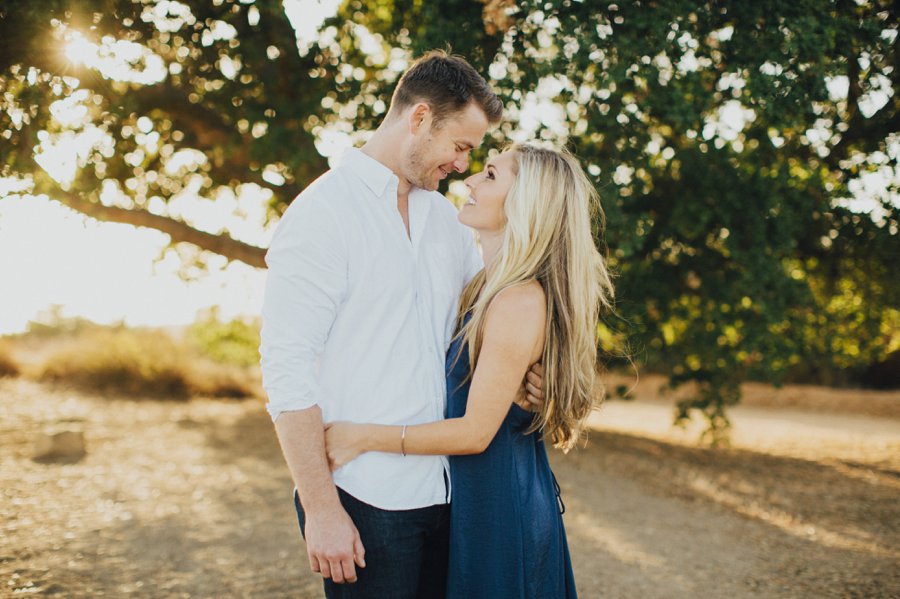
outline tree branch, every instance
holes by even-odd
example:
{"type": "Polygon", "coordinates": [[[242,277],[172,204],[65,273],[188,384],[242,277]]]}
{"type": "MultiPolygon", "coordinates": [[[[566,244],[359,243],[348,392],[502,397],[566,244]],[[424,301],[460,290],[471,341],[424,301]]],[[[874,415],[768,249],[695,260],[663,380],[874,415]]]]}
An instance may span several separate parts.
{"type": "Polygon", "coordinates": [[[98,202],[87,200],[77,193],[57,190],[49,193],[49,197],[79,212],[101,221],[128,224],[138,227],[148,227],[168,234],[173,242],[185,242],[193,244],[203,249],[249,265],[258,268],[266,268],[264,258],[266,249],[236,240],[225,234],[213,234],[198,230],[179,220],[154,214],[146,210],[106,206],[98,202]]]}

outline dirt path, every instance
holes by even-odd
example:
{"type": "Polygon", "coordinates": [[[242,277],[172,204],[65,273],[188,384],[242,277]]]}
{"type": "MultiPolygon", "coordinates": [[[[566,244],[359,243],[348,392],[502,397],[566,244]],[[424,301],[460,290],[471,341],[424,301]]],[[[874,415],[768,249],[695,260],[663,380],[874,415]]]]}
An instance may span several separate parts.
{"type": "MultiPolygon", "coordinates": [[[[290,500],[291,486],[268,419],[260,403],[200,400],[184,403],[99,398],[19,380],[0,380],[0,596],[119,597],[319,597],[319,581],[309,573],[290,500]],[[85,429],[89,454],[75,462],[36,462],[29,457],[36,431],[58,424],[85,429]]],[[[748,425],[733,449],[715,451],[693,447],[669,429],[670,409],[658,402],[610,403],[599,415],[588,448],[552,458],[567,507],[566,520],[580,594],[583,598],[778,597],[900,597],[900,484],[898,419],[866,417],[865,434],[856,438],[859,420],[839,415],[836,428],[799,409],[796,416],[750,404],[747,419],[735,415],[736,431],[748,425]],[[764,453],[753,448],[753,439],[770,442],[764,453]],[[772,441],[780,435],[793,444],[772,441]]]]}
{"type": "MultiPolygon", "coordinates": [[[[727,411],[732,422],[731,447],[790,457],[821,461],[854,461],[900,472],[900,419],[862,415],[814,413],[797,409],[776,409],[751,406],[737,406],[727,411]]],[[[589,422],[595,430],[628,433],[683,445],[695,446],[704,425],[698,416],[684,428],[672,426],[674,409],[669,403],[653,402],[629,402],[613,401],[606,404],[594,414],[589,422]]]]}

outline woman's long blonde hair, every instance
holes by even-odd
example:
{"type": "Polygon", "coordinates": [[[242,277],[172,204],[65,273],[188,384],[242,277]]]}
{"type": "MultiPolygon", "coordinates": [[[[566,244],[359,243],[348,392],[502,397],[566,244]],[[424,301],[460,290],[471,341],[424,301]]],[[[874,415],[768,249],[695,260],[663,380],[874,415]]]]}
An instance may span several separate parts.
{"type": "Polygon", "coordinates": [[[459,332],[469,346],[470,372],[474,371],[481,345],[487,309],[496,295],[507,288],[536,279],[544,289],[547,305],[547,318],[542,358],[544,403],[530,430],[538,430],[557,447],[569,450],[580,438],[584,422],[594,406],[593,391],[597,360],[597,328],[600,308],[612,308],[613,286],[605,261],[595,246],[591,226],[592,216],[596,216],[602,227],[603,215],[596,190],[584,173],[577,159],[569,153],[527,144],[517,144],[509,148],[515,155],[516,179],[505,199],[504,210],[507,220],[501,248],[493,264],[478,274],[463,291],[458,322],[463,323],[465,314],[471,311],[472,317],[459,332]]]}

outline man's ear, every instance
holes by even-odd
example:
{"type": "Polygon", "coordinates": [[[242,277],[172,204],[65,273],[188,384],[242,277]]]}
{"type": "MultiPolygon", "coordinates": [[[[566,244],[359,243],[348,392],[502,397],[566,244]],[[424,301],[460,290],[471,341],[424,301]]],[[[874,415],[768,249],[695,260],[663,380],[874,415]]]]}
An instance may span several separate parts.
{"type": "Polygon", "coordinates": [[[413,106],[409,113],[408,119],[409,131],[412,135],[418,133],[424,126],[426,131],[430,126],[433,116],[430,106],[424,102],[419,102],[413,106]]]}

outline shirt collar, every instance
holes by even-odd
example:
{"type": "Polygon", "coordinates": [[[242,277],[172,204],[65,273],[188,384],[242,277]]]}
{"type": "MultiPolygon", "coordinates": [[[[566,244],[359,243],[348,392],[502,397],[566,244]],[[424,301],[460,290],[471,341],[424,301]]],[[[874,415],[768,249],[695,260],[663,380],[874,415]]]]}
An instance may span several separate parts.
{"type": "Polygon", "coordinates": [[[377,197],[383,196],[389,184],[393,181],[395,189],[400,180],[388,167],[356,148],[349,148],[341,157],[338,164],[342,167],[348,168],[370,188],[377,197]]]}

